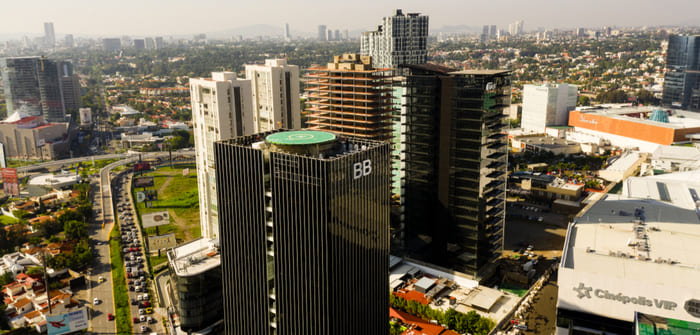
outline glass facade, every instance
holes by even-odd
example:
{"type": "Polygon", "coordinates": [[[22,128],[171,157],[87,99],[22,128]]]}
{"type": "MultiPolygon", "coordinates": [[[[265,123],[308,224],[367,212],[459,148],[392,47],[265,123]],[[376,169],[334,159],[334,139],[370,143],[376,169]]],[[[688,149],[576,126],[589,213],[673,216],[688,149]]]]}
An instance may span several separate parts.
{"type": "Polygon", "coordinates": [[[510,105],[510,71],[472,71],[452,72],[432,66],[408,66],[410,73],[406,78],[405,106],[402,116],[403,127],[402,140],[404,171],[401,208],[404,222],[404,251],[408,256],[447,267],[478,277],[482,275],[487,265],[500,256],[503,242],[507,156],[507,137],[504,132],[506,124],[503,109],[510,105]]]}
{"type": "Polygon", "coordinates": [[[200,330],[210,326],[216,322],[222,319],[223,315],[221,278],[222,274],[220,265],[214,267],[200,273],[184,276],[179,276],[171,264],[170,270],[171,284],[173,291],[173,305],[177,310],[179,315],[180,327],[182,330],[187,332],[200,330]]]}
{"type": "Polygon", "coordinates": [[[45,120],[49,122],[65,122],[66,107],[65,98],[69,98],[69,106],[76,109],[80,107],[79,91],[80,87],[72,73],[72,67],[70,63],[64,62],[56,62],[43,57],[23,57],[21,58],[10,58],[0,59],[0,67],[2,74],[4,90],[7,103],[8,111],[22,110],[26,113],[32,115],[43,115],[45,120]]]}
{"type": "Polygon", "coordinates": [[[666,62],[666,70],[663,89],[662,104],[668,106],[672,106],[695,111],[700,111],[700,36],[690,36],[670,35],[669,40],[666,62]]]}
{"type": "Polygon", "coordinates": [[[224,301],[224,325],[227,334],[388,334],[389,303],[387,298],[388,286],[390,171],[390,143],[347,138],[340,139],[314,155],[271,148],[259,149],[260,142],[271,132],[218,142],[215,149],[219,198],[224,301]]]}

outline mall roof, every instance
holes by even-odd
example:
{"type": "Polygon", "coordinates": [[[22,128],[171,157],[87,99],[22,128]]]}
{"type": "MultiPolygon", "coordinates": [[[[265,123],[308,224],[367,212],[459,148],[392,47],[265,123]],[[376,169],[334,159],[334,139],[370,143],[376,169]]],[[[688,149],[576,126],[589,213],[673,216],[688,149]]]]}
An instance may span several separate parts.
{"type": "Polygon", "coordinates": [[[695,171],[690,174],[672,174],[650,177],[628,178],[625,183],[622,195],[608,194],[582,214],[575,223],[570,226],[564,250],[562,267],[575,269],[581,271],[668,285],[681,288],[695,288],[700,277],[700,219],[696,205],[700,188],[700,173],[695,171]]]}
{"type": "Polygon", "coordinates": [[[672,109],[650,106],[623,106],[625,107],[607,108],[598,108],[584,109],[576,110],[582,113],[587,114],[597,115],[610,118],[655,125],[655,126],[676,129],[695,128],[700,127],[700,113],[682,110],[672,109]],[[668,117],[668,123],[664,122],[653,121],[649,119],[642,119],[638,117],[630,116],[626,116],[629,114],[635,114],[644,113],[650,116],[654,110],[660,110],[672,113],[668,117]]]}

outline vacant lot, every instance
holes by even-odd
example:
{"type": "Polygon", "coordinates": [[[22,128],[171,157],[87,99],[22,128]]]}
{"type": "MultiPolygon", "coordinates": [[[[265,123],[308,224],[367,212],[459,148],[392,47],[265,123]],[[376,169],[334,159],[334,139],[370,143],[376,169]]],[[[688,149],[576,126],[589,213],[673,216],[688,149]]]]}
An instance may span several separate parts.
{"type": "MultiPolygon", "coordinates": [[[[158,227],[158,233],[162,234],[167,233],[174,232],[178,243],[191,240],[201,236],[199,217],[197,179],[195,166],[193,164],[180,166],[174,168],[166,167],[160,168],[154,172],[145,173],[144,176],[154,176],[154,187],[148,189],[154,189],[158,191],[158,200],[152,202],[152,207],[146,208],[144,203],[137,204],[136,208],[140,214],[155,212],[164,210],[168,210],[171,218],[169,224],[158,227]],[[183,176],[183,169],[189,168],[189,173],[183,176]]],[[[149,235],[156,235],[156,228],[149,228],[144,231],[149,235]]]]}

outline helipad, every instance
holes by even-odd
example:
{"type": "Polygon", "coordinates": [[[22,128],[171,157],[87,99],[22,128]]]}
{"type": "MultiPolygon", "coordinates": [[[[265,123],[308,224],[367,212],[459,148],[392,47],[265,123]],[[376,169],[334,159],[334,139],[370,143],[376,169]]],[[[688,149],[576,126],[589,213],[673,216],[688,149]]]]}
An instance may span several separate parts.
{"type": "Polygon", "coordinates": [[[266,137],[267,142],[278,145],[300,145],[321,144],[330,142],[335,140],[336,136],[332,133],[321,131],[313,131],[304,130],[300,131],[289,131],[272,134],[266,137]]]}

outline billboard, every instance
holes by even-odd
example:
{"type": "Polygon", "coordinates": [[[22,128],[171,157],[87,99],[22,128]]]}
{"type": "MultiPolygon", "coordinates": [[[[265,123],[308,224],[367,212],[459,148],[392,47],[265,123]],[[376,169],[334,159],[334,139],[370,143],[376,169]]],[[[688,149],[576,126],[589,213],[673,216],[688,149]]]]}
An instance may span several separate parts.
{"type": "Polygon", "coordinates": [[[136,187],[150,187],[154,186],[154,177],[148,176],[142,176],[140,177],[135,177],[133,180],[133,186],[136,187]]]}
{"type": "Polygon", "coordinates": [[[47,327],[48,335],[57,335],[77,331],[88,328],[87,308],[82,308],[75,311],[64,313],[59,315],[47,316],[47,327]]]}
{"type": "Polygon", "coordinates": [[[146,190],[144,191],[140,191],[136,192],[136,200],[138,203],[142,203],[146,201],[157,201],[158,199],[157,194],[157,190],[146,190]]]}
{"type": "Polygon", "coordinates": [[[162,249],[167,249],[176,247],[176,241],[174,232],[169,234],[150,236],[148,237],[149,251],[156,251],[162,249]]]}
{"type": "Polygon", "coordinates": [[[134,163],[133,166],[133,171],[136,172],[142,171],[146,171],[150,170],[150,163],[144,162],[140,162],[138,163],[134,163]]]}
{"type": "Polygon", "coordinates": [[[7,164],[5,151],[4,144],[2,143],[0,143],[0,168],[7,168],[7,164]]]}
{"type": "Polygon", "coordinates": [[[2,177],[3,184],[3,188],[6,195],[10,195],[19,196],[19,186],[16,169],[14,168],[2,168],[0,173],[2,177]]]}
{"type": "Polygon", "coordinates": [[[162,211],[141,215],[143,228],[148,228],[162,225],[169,224],[169,215],[168,211],[162,211]]]}

